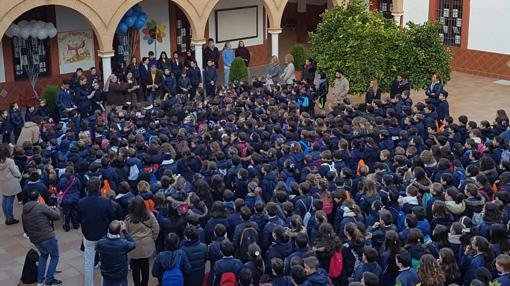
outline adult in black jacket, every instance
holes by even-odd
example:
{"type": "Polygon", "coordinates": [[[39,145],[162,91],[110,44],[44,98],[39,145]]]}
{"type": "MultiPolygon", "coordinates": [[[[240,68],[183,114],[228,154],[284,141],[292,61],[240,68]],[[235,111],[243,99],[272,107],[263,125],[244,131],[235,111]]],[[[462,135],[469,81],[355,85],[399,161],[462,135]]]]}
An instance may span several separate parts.
{"type": "Polygon", "coordinates": [[[96,251],[98,252],[101,263],[101,272],[104,286],[111,285],[127,285],[128,263],[128,253],[134,249],[135,249],[135,243],[131,235],[127,232],[125,222],[115,220],[110,223],[107,236],[98,241],[96,247],[96,251]],[[124,239],[121,238],[121,233],[124,237],[124,239]]]}
{"type": "Polygon", "coordinates": [[[93,96],[90,91],[89,91],[87,82],[88,78],[84,75],[80,77],[79,81],[79,85],[75,90],[75,101],[82,118],[87,118],[88,116],[91,112],[91,100],[93,96]]]}
{"type": "Polygon", "coordinates": [[[397,94],[403,94],[403,92],[407,90],[408,92],[410,89],[410,84],[406,78],[404,77],[406,76],[399,74],[401,75],[397,75],[396,79],[392,82],[392,84],[390,92],[390,97],[394,99],[397,94]]]}
{"type": "Polygon", "coordinates": [[[380,100],[381,98],[381,94],[382,92],[379,86],[378,80],[374,80],[370,81],[370,86],[366,94],[365,102],[367,105],[372,103],[375,100],[380,100]]]}
{"type": "Polygon", "coordinates": [[[219,65],[219,51],[217,47],[215,47],[215,45],[214,41],[211,37],[209,40],[208,38],[208,44],[204,50],[203,53],[203,66],[204,70],[207,66],[207,61],[212,60],[213,61],[215,66],[218,67],[219,65]]]}
{"type": "Polygon", "coordinates": [[[40,255],[38,266],[38,273],[37,282],[41,283],[45,282],[48,285],[57,285],[59,281],[54,278],[54,274],[58,263],[59,257],[58,242],[56,238],[52,224],[53,221],[60,219],[60,213],[56,207],[50,207],[38,203],[39,196],[39,192],[35,191],[31,191],[28,195],[29,200],[23,207],[22,222],[24,231],[38,250],[40,255]],[[48,268],[46,272],[46,270],[48,256],[52,256],[48,268]]]}
{"type": "Polygon", "coordinates": [[[79,200],[78,205],[78,215],[83,237],[83,241],[85,258],[84,265],[85,285],[93,285],[93,280],[94,262],[97,242],[107,234],[107,230],[109,225],[113,220],[115,216],[114,207],[109,199],[103,198],[99,195],[99,191],[101,184],[99,178],[94,176],[90,178],[87,184],[88,196],[79,200]]]}
{"type": "Polygon", "coordinates": [[[184,234],[185,239],[182,243],[182,249],[187,256],[192,270],[185,275],[185,285],[199,285],[203,282],[205,270],[205,264],[208,258],[208,248],[206,244],[200,242],[198,238],[198,230],[196,226],[190,225],[185,229],[184,234]]]}

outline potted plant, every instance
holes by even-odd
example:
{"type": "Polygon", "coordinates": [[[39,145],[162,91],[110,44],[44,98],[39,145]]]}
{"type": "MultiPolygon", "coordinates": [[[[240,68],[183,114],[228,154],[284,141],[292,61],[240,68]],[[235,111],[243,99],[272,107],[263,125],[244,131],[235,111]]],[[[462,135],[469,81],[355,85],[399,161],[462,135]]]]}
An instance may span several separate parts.
{"type": "Polygon", "coordinates": [[[46,101],[46,103],[51,112],[53,113],[57,111],[57,96],[59,89],[57,86],[53,85],[48,85],[44,91],[43,97],[46,101]]]}
{"type": "Polygon", "coordinates": [[[300,79],[301,77],[303,67],[308,56],[308,52],[302,44],[295,44],[292,48],[290,52],[294,59],[295,73],[295,75],[296,79],[300,79]]]}
{"type": "Polygon", "coordinates": [[[248,80],[248,70],[244,61],[241,57],[236,57],[232,63],[231,65],[230,74],[230,78],[232,82],[236,82],[244,80],[248,80]]]}

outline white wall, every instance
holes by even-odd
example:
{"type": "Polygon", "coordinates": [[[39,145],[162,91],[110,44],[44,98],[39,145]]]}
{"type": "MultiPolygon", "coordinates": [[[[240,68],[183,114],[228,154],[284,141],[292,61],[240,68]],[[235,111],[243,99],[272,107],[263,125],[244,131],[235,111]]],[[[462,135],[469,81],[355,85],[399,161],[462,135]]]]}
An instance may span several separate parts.
{"type": "MultiPolygon", "coordinates": [[[[88,20],[82,15],[78,12],[72,9],[66,7],[60,6],[55,6],[56,20],[56,28],[58,32],[81,31],[88,30],[93,31],[88,20]]],[[[94,48],[91,52],[91,60],[82,61],[71,64],[63,64],[59,63],[59,69],[61,74],[70,73],[75,72],[77,68],[81,68],[87,70],[91,67],[95,66],[96,51],[98,48],[94,43],[94,48]]]]}
{"type": "Polygon", "coordinates": [[[413,22],[417,24],[422,24],[428,20],[429,6],[429,0],[405,0],[404,3],[404,21],[405,23],[409,22],[413,22]]]}
{"type": "Polygon", "coordinates": [[[147,57],[149,51],[154,51],[157,59],[159,56],[160,52],[165,51],[170,58],[172,52],[170,47],[169,10],[169,1],[153,0],[145,0],[140,3],[140,5],[147,14],[148,16],[147,22],[154,20],[165,27],[165,37],[163,38],[161,43],[156,41],[149,45],[147,40],[144,40],[144,33],[142,32],[145,27],[140,30],[140,51],[141,57],[147,57]]]}
{"type": "Polygon", "coordinates": [[[3,55],[3,46],[0,40],[0,83],[3,82],[5,82],[5,67],[3,55]]]}
{"type": "Polygon", "coordinates": [[[508,12],[510,11],[510,0],[471,0],[470,5],[470,17],[468,43],[468,49],[470,49],[498,53],[510,55],[510,31],[509,27],[510,23],[508,16],[508,12]]]}
{"type": "MultiPolygon", "coordinates": [[[[216,39],[215,22],[215,9],[221,9],[251,6],[258,5],[258,37],[256,38],[247,39],[243,40],[246,46],[262,45],[264,40],[263,21],[264,21],[263,14],[263,5],[261,0],[245,0],[241,1],[233,0],[220,0],[213,10],[209,16],[209,38],[216,39]]],[[[237,41],[231,42],[233,48],[235,48],[239,45],[237,41]]],[[[217,43],[217,47],[221,50],[223,47],[223,43],[217,43]]],[[[235,24],[231,25],[231,29],[235,29],[237,28],[235,24]]]]}

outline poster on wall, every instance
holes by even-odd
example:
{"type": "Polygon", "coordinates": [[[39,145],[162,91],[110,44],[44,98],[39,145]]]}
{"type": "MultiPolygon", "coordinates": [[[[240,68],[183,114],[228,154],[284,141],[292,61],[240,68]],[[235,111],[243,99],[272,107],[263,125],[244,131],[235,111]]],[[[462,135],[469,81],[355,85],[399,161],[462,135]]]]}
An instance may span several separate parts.
{"type": "Polygon", "coordinates": [[[58,33],[58,43],[59,57],[60,73],[68,73],[75,72],[77,68],[82,68],[86,70],[95,65],[93,32],[89,29],[84,31],[71,31],[58,33]]]}

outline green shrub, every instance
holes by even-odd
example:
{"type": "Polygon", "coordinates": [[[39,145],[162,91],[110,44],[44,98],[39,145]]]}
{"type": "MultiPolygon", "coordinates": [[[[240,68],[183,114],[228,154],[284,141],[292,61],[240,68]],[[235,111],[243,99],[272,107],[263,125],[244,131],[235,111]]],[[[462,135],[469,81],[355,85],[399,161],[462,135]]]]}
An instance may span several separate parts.
{"type": "Polygon", "coordinates": [[[230,79],[232,82],[244,80],[248,80],[248,70],[244,61],[241,57],[236,57],[232,63],[231,65],[230,74],[230,79]]]}
{"type": "Polygon", "coordinates": [[[430,78],[433,73],[439,74],[446,83],[450,78],[450,66],[451,52],[443,46],[438,33],[439,27],[437,23],[427,23],[420,25],[410,23],[401,31],[394,21],[386,19],[377,13],[368,11],[366,2],[362,0],[353,0],[351,4],[344,7],[337,7],[322,14],[321,20],[315,32],[310,33],[312,48],[312,56],[317,64],[317,68],[326,72],[330,81],[334,80],[335,70],[339,68],[344,70],[349,81],[352,94],[359,94],[366,91],[371,80],[375,79],[379,80],[381,89],[388,91],[395,76],[399,73],[404,73],[413,84],[413,88],[420,89],[430,83],[430,78]]]}
{"type": "Polygon", "coordinates": [[[306,60],[309,56],[309,54],[305,48],[302,44],[295,44],[292,48],[290,52],[294,59],[294,65],[296,70],[298,71],[302,71],[303,65],[304,65],[306,60]]]}
{"type": "Polygon", "coordinates": [[[57,86],[53,85],[48,85],[44,91],[43,97],[46,101],[48,108],[53,112],[57,111],[57,97],[59,90],[59,88],[57,86]]]}

